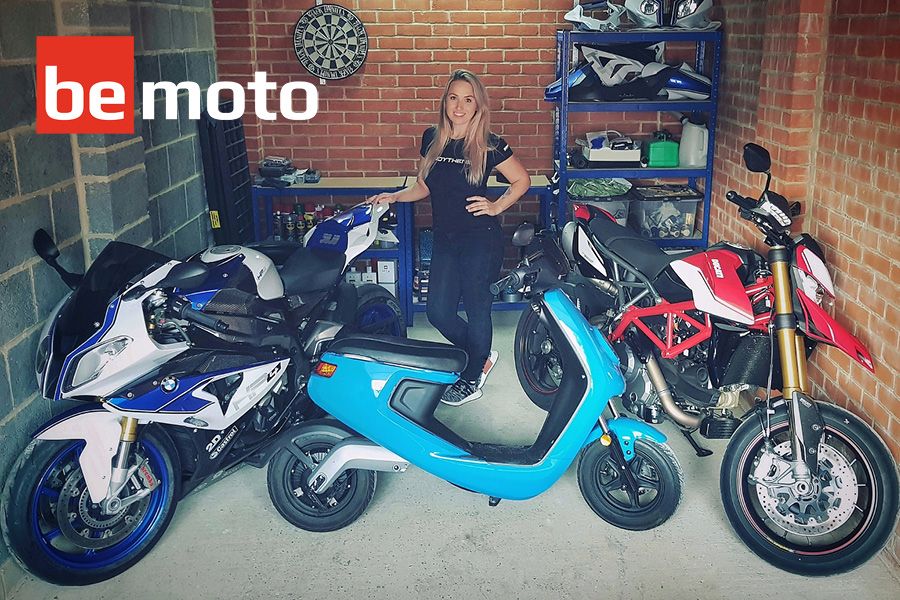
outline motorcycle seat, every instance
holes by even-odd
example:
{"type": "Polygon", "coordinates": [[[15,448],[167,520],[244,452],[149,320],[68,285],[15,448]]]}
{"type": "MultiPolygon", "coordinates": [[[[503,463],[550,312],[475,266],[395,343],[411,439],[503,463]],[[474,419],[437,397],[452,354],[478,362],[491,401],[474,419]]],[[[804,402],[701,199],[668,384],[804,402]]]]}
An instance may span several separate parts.
{"type": "Polygon", "coordinates": [[[468,359],[466,352],[449,344],[375,335],[355,335],[337,340],[328,347],[327,351],[336,354],[347,354],[365,357],[380,362],[413,368],[450,372],[461,372],[466,366],[468,359]]]}
{"type": "Polygon", "coordinates": [[[681,253],[669,254],[660,249],[654,242],[641,236],[632,230],[608,219],[600,218],[595,218],[590,221],[590,229],[599,240],[647,277],[651,282],[672,262],[700,251],[689,251],[681,253]]]}
{"type": "Polygon", "coordinates": [[[279,272],[286,295],[290,296],[323,290],[333,285],[343,270],[345,263],[345,254],[340,252],[332,252],[298,247],[291,254],[284,263],[279,272]]]}

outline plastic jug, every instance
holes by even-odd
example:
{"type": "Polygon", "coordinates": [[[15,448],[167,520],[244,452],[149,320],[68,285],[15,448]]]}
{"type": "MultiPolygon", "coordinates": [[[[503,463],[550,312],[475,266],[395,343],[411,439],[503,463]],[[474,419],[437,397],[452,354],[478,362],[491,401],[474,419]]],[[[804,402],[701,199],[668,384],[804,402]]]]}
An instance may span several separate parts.
{"type": "Polygon", "coordinates": [[[683,117],[682,122],[683,128],[681,140],[679,146],[679,167],[686,168],[706,168],[708,149],[708,131],[705,124],[692,122],[688,117],[683,117]]]}

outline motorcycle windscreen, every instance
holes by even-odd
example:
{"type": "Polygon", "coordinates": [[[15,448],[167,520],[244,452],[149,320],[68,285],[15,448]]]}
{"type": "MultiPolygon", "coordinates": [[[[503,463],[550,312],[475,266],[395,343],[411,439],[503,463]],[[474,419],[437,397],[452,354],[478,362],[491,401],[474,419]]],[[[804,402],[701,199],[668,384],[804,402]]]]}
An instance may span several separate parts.
{"type": "Polygon", "coordinates": [[[97,324],[106,323],[108,305],[125,287],[128,282],[169,261],[168,257],[144,248],[125,243],[113,241],[104,248],[91,265],[83,279],[59,314],[52,336],[52,359],[48,365],[45,386],[49,389],[55,389],[64,358],[86,340],[97,332],[97,324]]]}
{"type": "Polygon", "coordinates": [[[755,323],[752,307],[738,272],[742,264],[740,256],[726,250],[712,250],[707,252],[692,255],[683,259],[673,261],[670,266],[692,292],[694,303],[697,309],[722,318],[749,325],[755,323]]]}
{"type": "Polygon", "coordinates": [[[870,354],[861,341],[846,330],[825,311],[801,290],[797,290],[797,296],[803,312],[804,320],[801,324],[801,328],[808,337],[839,348],[870,371],[874,373],[874,364],[870,354]]]}

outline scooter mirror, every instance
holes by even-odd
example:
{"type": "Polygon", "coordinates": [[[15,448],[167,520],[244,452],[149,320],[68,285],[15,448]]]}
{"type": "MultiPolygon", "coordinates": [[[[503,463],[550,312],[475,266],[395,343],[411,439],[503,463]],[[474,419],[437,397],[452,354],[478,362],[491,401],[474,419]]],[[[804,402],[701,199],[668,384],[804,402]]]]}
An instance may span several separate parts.
{"type": "Polygon", "coordinates": [[[513,234],[512,241],[513,246],[520,247],[526,247],[531,243],[535,235],[535,226],[531,223],[525,222],[520,225],[513,234]]]}
{"type": "Polygon", "coordinates": [[[764,173],[768,172],[771,166],[771,160],[769,152],[765,148],[753,143],[749,143],[744,146],[743,153],[743,159],[746,167],[749,171],[759,173],[764,173]]]}
{"type": "Polygon", "coordinates": [[[49,234],[43,229],[39,229],[34,233],[33,240],[33,246],[37,254],[44,260],[51,263],[59,257],[60,253],[55,243],[49,234]]]}
{"type": "Polygon", "coordinates": [[[208,268],[204,264],[196,262],[184,262],[175,265],[163,279],[155,285],[162,288],[176,287],[186,289],[196,288],[204,283],[208,274],[208,268]]]}

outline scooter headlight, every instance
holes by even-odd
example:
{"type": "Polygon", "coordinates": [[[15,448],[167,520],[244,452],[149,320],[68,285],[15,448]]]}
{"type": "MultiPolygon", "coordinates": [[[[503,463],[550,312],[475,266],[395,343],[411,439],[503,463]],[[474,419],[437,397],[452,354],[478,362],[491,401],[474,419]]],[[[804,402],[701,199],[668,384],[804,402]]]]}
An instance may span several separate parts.
{"type": "Polygon", "coordinates": [[[121,336],[112,340],[96,346],[85,352],[78,360],[68,389],[73,389],[98,378],[105,367],[109,364],[132,342],[132,338],[125,336],[121,336]]]}

